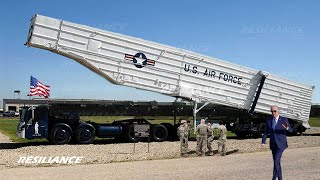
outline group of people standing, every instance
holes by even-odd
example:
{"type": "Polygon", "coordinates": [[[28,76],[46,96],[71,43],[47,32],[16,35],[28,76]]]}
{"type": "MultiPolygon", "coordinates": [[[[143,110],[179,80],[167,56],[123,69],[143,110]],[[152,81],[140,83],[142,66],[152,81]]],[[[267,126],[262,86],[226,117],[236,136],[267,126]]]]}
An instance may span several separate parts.
{"type": "MultiPolygon", "coordinates": [[[[288,119],[284,117],[279,115],[280,110],[278,106],[274,105],[270,108],[272,116],[266,120],[266,127],[263,134],[261,146],[264,148],[266,143],[267,136],[270,135],[270,146],[274,163],[273,172],[273,180],[277,179],[282,180],[281,158],[284,151],[288,146],[286,135],[286,132],[293,132],[293,130],[289,123],[288,119]]],[[[205,156],[206,149],[208,149],[208,155],[213,155],[212,147],[212,143],[214,138],[214,130],[210,123],[205,124],[205,119],[201,119],[200,124],[196,128],[196,132],[197,146],[196,153],[201,156],[205,156]]],[[[181,155],[186,157],[189,150],[188,145],[189,132],[192,126],[186,120],[182,120],[178,129],[178,136],[180,137],[181,147],[181,155]]],[[[222,155],[226,155],[226,142],[227,130],[222,121],[220,121],[218,131],[218,152],[222,155]]]]}
{"type": "MultiPolygon", "coordinates": [[[[197,155],[201,156],[205,156],[207,150],[207,155],[212,156],[213,154],[213,150],[212,146],[214,139],[214,129],[211,124],[212,123],[207,123],[206,124],[205,119],[201,119],[200,123],[196,128],[196,134],[197,146],[196,151],[197,155]]],[[[189,136],[191,128],[190,122],[186,120],[181,120],[180,125],[178,128],[178,135],[180,139],[180,152],[183,157],[187,156],[189,151],[188,144],[189,136]]],[[[226,155],[226,144],[227,130],[225,126],[222,121],[219,122],[218,135],[218,152],[222,155],[226,155]]]]}

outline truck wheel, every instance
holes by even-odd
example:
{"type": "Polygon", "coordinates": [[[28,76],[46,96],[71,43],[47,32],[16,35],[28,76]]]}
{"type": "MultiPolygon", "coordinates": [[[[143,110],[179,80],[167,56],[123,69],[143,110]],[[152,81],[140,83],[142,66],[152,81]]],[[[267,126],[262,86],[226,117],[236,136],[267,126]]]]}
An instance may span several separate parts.
{"type": "Polygon", "coordinates": [[[241,139],[243,139],[247,138],[248,134],[245,132],[235,132],[235,133],[237,136],[238,137],[241,139]]]}
{"type": "Polygon", "coordinates": [[[52,143],[52,141],[49,135],[46,139],[48,140],[48,142],[52,143]]]}
{"type": "Polygon", "coordinates": [[[296,135],[301,136],[303,135],[303,132],[305,132],[305,129],[301,124],[297,129],[296,135]]]}
{"type": "Polygon", "coordinates": [[[50,139],[53,144],[66,144],[70,141],[71,137],[71,133],[68,127],[66,126],[56,126],[58,127],[54,127],[51,133],[50,139]]]}
{"type": "Polygon", "coordinates": [[[133,125],[129,125],[126,134],[127,132],[127,140],[130,142],[138,142],[142,139],[138,137],[135,137],[134,134],[134,125],[132,124],[133,125]]]}
{"type": "Polygon", "coordinates": [[[92,127],[88,125],[84,125],[80,127],[76,130],[75,135],[75,136],[77,143],[84,144],[90,144],[94,141],[95,137],[95,129],[92,127]]]}
{"type": "Polygon", "coordinates": [[[153,127],[152,125],[151,133],[151,137],[154,141],[159,142],[161,142],[167,140],[168,136],[168,132],[167,128],[163,125],[154,125],[153,127]]]}

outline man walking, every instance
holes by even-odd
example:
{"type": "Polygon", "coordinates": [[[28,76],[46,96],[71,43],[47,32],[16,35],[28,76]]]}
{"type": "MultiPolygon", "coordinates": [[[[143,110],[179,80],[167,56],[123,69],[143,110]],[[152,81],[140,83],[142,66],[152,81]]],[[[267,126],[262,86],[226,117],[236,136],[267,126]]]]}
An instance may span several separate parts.
{"type": "Polygon", "coordinates": [[[185,157],[187,156],[188,146],[189,129],[189,128],[188,124],[186,120],[181,120],[180,125],[178,128],[178,133],[177,131],[180,141],[180,150],[181,156],[185,157]]]}
{"type": "Polygon", "coordinates": [[[222,120],[219,121],[218,136],[218,153],[219,153],[223,156],[227,155],[226,154],[226,144],[227,134],[227,130],[225,126],[224,125],[222,120]]]}
{"type": "Polygon", "coordinates": [[[271,111],[272,117],[268,118],[266,121],[266,126],[262,139],[262,147],[266,146],[265,145],[266,139],[268,134],[270,134],[270,148],[272,151],[273,159],[274,163],[273,174],[273,178],[271,179],[275,180],[278,177],[279,180],[282,180],[281,159],[282,154],[283,152],[288,146],[287,144],[286,131],[292,132],[293,131],[288,122],[287,118],[283,117],[279,115],[279,107],[277,106],[271,106],[271,111]]]}
{"type": "Polygon", "coordinates": [[[207,139],[208,127],[205,123],[205,119],[201,119],[200,123],[197,127],[196,131],[197,139],[197,151],[196,149],[197,154],[203,156],[205,155],[205,151],[204,148],[206,148],[207,139]]]}

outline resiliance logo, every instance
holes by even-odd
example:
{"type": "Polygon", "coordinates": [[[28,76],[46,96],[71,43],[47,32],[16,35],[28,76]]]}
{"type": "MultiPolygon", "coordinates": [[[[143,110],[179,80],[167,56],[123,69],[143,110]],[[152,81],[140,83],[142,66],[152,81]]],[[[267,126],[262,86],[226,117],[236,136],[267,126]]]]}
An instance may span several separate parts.
{"type": "Polygon", "coordinates": [[[67,156],[63,156],[59,157],[60,156],[55,157],[51,157],[35,156],[21,156],[17,162],[17,163],[24,164],[80,164],[83,158],[84,157],[78,156],[70,156],[72,157],[67,156]]]}

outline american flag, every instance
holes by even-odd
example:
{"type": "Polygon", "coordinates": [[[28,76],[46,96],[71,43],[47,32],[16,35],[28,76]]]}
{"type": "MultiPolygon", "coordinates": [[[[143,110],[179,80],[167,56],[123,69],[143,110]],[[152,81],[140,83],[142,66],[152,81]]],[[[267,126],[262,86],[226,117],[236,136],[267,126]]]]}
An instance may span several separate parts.
{"type": "Polygon", "coordinates": [[[40,97],[44,97],[46,98],[50,97],[50,86],[42,84],[42,83],[35,78],[31,76],[30,85],[30,96],[39,95],[40,97]]]}

